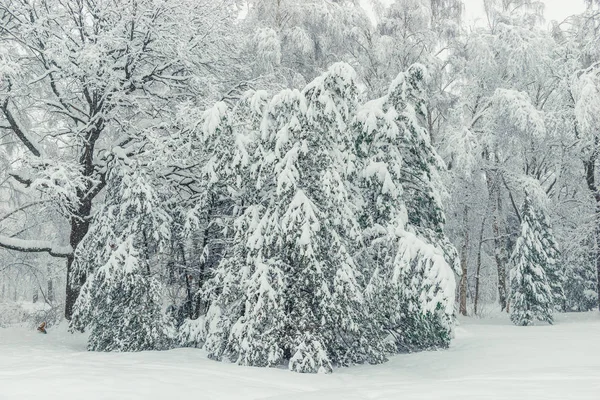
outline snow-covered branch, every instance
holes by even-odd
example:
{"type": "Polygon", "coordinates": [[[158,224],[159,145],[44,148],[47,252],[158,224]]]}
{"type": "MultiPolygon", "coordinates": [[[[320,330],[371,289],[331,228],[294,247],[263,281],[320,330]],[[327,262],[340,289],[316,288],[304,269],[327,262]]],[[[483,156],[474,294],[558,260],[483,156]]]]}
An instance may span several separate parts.
{"type": "Polygon", "coordinates": [[[73,253],[73,249],[69,246],[61,246],[54,244],[49,241],[33,240],[14,238],[2,235],[0,235],[0,247],[11,250],[34,253],[39,252],[45,252],[54,257],[60,257],[65,258],[71,256],[73,253]]]}
{"type": "Polygon", "coordinates": [[[41,152],[36,146],[33,141],[28,135],[25,130],[10,110],[8,106],[9,104],[8,98],[3,101],[0,107],[10,126],[12,130],[19,139],[28,149],[32,154],[38,157],[41,157],[41,152]]]}

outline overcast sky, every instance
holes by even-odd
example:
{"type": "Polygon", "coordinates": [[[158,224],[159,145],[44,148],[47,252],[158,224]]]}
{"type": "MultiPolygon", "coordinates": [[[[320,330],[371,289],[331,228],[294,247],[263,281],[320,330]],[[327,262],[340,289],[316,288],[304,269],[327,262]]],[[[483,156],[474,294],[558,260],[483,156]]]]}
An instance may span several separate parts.
{"type": "MultiPolygon", "coordinates": [[[[571,15],[583,12],[585,9],[584,0],[543,0],[546,5],[544,14],[546,21],[550,22],[550,21],[555,20],[562,22],[567,17],[571,15]]],[[[473,21],[483,16],[483,0],[463,0],[465,7],[466,21],[473,21]]]]}

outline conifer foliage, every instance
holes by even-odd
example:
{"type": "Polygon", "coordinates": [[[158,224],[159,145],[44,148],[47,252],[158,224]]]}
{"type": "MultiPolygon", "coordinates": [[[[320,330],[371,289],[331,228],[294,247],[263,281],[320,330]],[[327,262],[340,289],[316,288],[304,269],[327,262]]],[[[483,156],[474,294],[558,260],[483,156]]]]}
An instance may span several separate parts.
{"type": "Polygon", "coordinates": [[[356,150],[360,170],[359,186],[364,200],[360,219],[362,224],[365,247],[362,260],[369,280],[366,291],[369,307],[381,330],[393,336],[397,350],[405,351],[448,346],[451,335],[455,283],[452,269],[454,251],[443,234],[444,218],[433,182],[437,166],[436,154],[430,144],[419,117],[424,116],[426,69],[420,65],[413,65],[408,71],[400,74],[391,85],[387,96],[368,103],[358,112],[355,125],[356,133],[356,150]]]}
{"type": "MultiPolygon", "coordinates": [[[[90,331],[89,349],[126,351],[167,348],[172,342],[172,325],[161,309],[163,291],[154,270],[161,265],[158,254],[172,242],[173,226],[177,229],[177,241],[185,240],[195,230],[219,227],[219,234],[205,237],[202,260],[207,247],[218,246],[217,263],[194,297],[207,305],[206,311],[192,320],[179,321],[177,340],[183,346],[203,347],[214,360],[228,359],[242,365],[270,367],[287,364],[292,371],[329,373],[334,366],[383,362],[390,353],[448,346],[452,331],[454,287],[452,250],[443,232],[444,218],[435,183],[438,159],[424,129],[426,72],[424,66],[415,65],[395,79],[387,96],[362,105],[362,92],[355,72],[348,64],[336,63],[300,91],[285,89],[268,100],[265,92],[249,92],[231,106],[221,101],[204,112],[187,103],[178,111],[181,134],[170,139],[168,148],[154,147],[154,153],[171,152],[149,170],[119,151],[109,168],[105,205],[96,214],[94,226],[75,254],[76,277],[86,276],[70,327],[90,331]],[[188,193],[180,206],[167,201],[168,190],[183,175],[188,193]]],[[[152,144],[160,142],[160,132],[148,132],[152,144]]]]}
{"type": "Polygon", "coordinates": [[[96,351],[134,351],[164,349],[168,347],[173,332],[162,311],[162,285],[151,269],[151,255],[170,238],[169,225],[170,217],[162,208],[163,200],[144,175],[132,165],[118,170],[124,173],[113,172],[111,178],[105,206],[96,214],[96,222],[76,254],[75,264],[79,275],[89,275],[74,306],[74,314],[69,326],[73,330],[90,330],[88,349],[96,351]]]}
{"type": "Polygon", "coordinates": [[[534,320],[544,321],[549,323],[553,323],[554,296],[547,272],[548,268],[553,266],[553,260],[547,253],[544,247],[545,240],[543,227],[538,216],[535,212],[530,197],[526,196],[521,213],[521,230],[511,259],[513,267],[510,273],[511,297],[511,320],[514,324],[526,326],[533,324],[534,320]]]}
{"type": "Polygon", "coordinates": [[[77,301],[71,325],[73,329],[91,329],[88,341],[88,349],[94,351],[135,351],[168,349],[171,333],[162,313],[161,297],[162,293],[160,282],[145,271],[145,266],[139,252],[133,245],[133,238],[128,238],[117,247],[107,262],[94,273],[86,282],[77,301]]]}
{"type": "Polygon", "coordinates": [[[443,238],[443,215],[432,184],[434,150],[428,145],[417,114],[423,111],[424,96],[421,80],[425,79],[424,67],[416,66],[398,78],[388,96],[360,106],[360,90],[354,70],[347,64],[337,63],[301,91],[285,90],[274,96],[264,110],[259,134],[253,135],[247,168],[238,172],[238,214],[231,215],[230,246],[203,291],[211,305],[205,319],[184,322],[181,340],[183,345],[203,346],[210,357],[219,360],[225,358],[242,365],[273,366],[287,363],[291,370],[299,372],[332,372],[332,366],[382,362],[392,352],[447,346],[450,338],[453,315],[454,279],[451,264],[446,261],[443,247],[431,238],[443,238]],[[420,227],[410,223],[410,215],[417,219],[433,209],[433,214],[420,227]],[[418,175],[407,192],[403,188],[406,168],[412,168],[408,175],[418,175]],[[406,192],[414,193],[411,201],[404,201],[406,192]],[[424,199],[417,198],[417,193],[425,193],[424,199]]]}
{"type": "Polygon", "coordinates": [[[211,356],[218,359],[225,356],[240,364],[265,366],[276,365],[288,360],[290,369],[299,372],[330,372],[333,364],[347,365],[358,362],[379,362],[385,358],[380,341],[373,338],[374,331],[364,309],[360,274],[352,254],[359,232],[355,210],[347,180],[352,172],[352,137],[347,125],[356,107],[358,92],[354,71],[346,64],[335,64],[322,76],[314,80],[303,92],[287,90],[273,97],[267,108],[261,127],[260,149],[252,167],[256,181],[249,186],[259,190],[234,224],[234,246],[221,262],[209,286],[222,288],[215,296],[207,317],[207,335],[205,347],[211,356]]]}
{"type": "Polygon", "coordinates": [[[547,257],[546,271],[548,280],[552,291],[552,297],[555,310],[560,312],[565,310],[566,304],[566,299],[564,287],[566,279],[563,265],[561,263],[561,254],[556,240],[553,233],[548,217],[544,212],[540,210],[540,222],[542,245],[547,257]]]}

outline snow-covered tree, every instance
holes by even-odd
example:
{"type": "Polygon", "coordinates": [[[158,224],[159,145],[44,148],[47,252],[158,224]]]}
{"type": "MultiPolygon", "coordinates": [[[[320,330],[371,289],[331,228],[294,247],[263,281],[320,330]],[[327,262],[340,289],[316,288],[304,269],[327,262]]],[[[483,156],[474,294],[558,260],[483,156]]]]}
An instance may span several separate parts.
{"type": "Polygon", "coordinates": [[[573,246],[576,248],[576,252],[567,259],[565,259],[565,278],[564,289],[566,300],[566,304],[565,311],[572,311],[583,312],[592,310],[598,307],[597,285],[597,281],[595,261],[595,256],[591,250],[587,250],[593,246],[577,243],[573,246]]]}
{"type": "Polygon", "coordinates": [[[248,48],[255,55],[252,64],[254,73],[263,80],[276,83],[280,86],[300,89],[324,71],[334,62],[347,61],[351,53],[361,50],[355,39],[359,32],[371,30],[371,22],[361,4],[353,0],[341,0],[333,2],[326,2],[318,0],[300,0],[292,1],[270,0],[252,0],[246,2],[242,12],[245,14],[243,26],[249,30],[250,42],[248,48]]]}
{"type": "Polygon", "coordinates": [[[262,125],[262,137],[258,156],[253,167],[254,187],[259,193],[234,224],[235,236],[234,245],[215,272],[211,285],[218,288],[207,316],[207,335],[205,349],[215,358],[226,356],[239,363],[250,365],[275,365],[289,359],[289,369],[300,372],[330,372],[333,364],[347,365],[358,362],[380,362],[384,356],[364,309],[359,271],[352,254],[359,232],[355,217],[355,210],[346,180],[352,169],[352,137],[347,125],[355,109],[358,95],[355,73],[347,64],[335,64],[326,73],[309,84],[303,92],[287,90],[276,95],[267,108],[262,125]]]}
{"type": "Polygon", "coordinates": [[[511,312],[510,317],[513,324],[526,326],[533,324],[534,320],[545,321],[549,323],[553,322],[554,297],[545,269],[549,263],[548,256],[545,251],[539,218],[535,212],[530,197],[526,196],[521,211],[521,230],[511,258],[510,283],[511,290],[510,299],[511,312]]]}
{"type": "Polygon", "coordinates": [[[119,244],[110,256],[107,262],[91,275],[82,288],[74,309],[71,328],[75,330],[89,329],[88,349],[92,351],[127,351],[160,350],[169,348],[173,334],[172,330],[162,311],[162,294],[161,285],[157,278],[149,274],[147,262],[134,245],[134,239],[130,237],[119,244]]]}
{"type": "Polygon", "coordinates": [[[88,345],[89,350],[113,351],[132,351],[148,349],[162,349],[168,345],[169,325],[162,312],[162,297],[161,284],[151,266],[157,261],[153,257],[170,239],[170,217],[163,207],[164,200],[150,183],[147,176],[140,172],[138,164],[133,163],[114,170],[109,174],[105,204],[95,217],[94,223],[75,254],[73,279],[79,280],[79,276],[83,275],[88,277],[75,304],[71,326],[73,330],[90,330],[88,345]]]}
{"type": "Polygon", "coordinates": [[[227,3],[202,0],[174,2],[158,0],[91,1],[7,0],[0,5],[2,52],[0,74],[0,124],[14,139],[22,150],[11,154],[14,180],[25,187],[37,185],[31,196],[51,199],[69,225],[65,239],[55,243],[50,241],[9,243],[0,235],[0,246],[27,252],[45,252],[67,260],[66,318],[70,318],[80,285],[72,285],[74,253],[91,227],[93,205],[105,186],[107,166],[117,149],[132,155],[142,152],[145,146],[145,129],[151,126],[170,127],[176,104],[183,99],[201,100],[205,104],[216,100],[224,86],[234,86],[239,75],[231,70],[233,63],[223,61],[231,57],[230,51],[236,48],[232,27],[235,19],[227,3]]]}
{"type": "MultiPolygon", "coordinates": [[[[507,304],[507,269],[513,242],[511,238],[519,229],[518,193],[526,190],[536,197],[548,201],[554,214],[560,208],[555,206],[560,187],[573,184],[564,173],[572,168],[566,166],[568,148],[572,145],[567,106],[567,95],[559,90],[560,82],[569,72],[563,69],[566,64],[557,56],[559,48],[550,33],[530,21],[538,19],[537,9],[531,8],[523,1],[487,2],[490,19],[488,27],[473,30],[464,40],[457,51],[460,56],[450,61],[457,67],[464,68],[452,89],[458,94],[452,110],[447,113],[439,143],[441,151],[451,168],[448,180],[453,196],[449,206],[453,240],[465,250],[465,262],[471,265],[477,262],[471,255],[479,254],[484,262],[489,254],[495,260],[496,298],[504,310],[507,304]],[[465,221],[484,220],[484,227],[471,226],[469,230],[488,231],[491,240],[483,242],[470,240],[464,228],[465,221]],[[488,198],[480,197],[478,203],[471,203],[465,215],[464,192],[476,193],[484,189],[488,198]]],[[[470,268],[468,280],[479,282],[474,268],[470,268]]]]}
{"type": "Polygon", "coordinates": [[[355,142],[359,168],[359,185],[363,201],[360,217],[366,249],[359,258],[369,279],[366,292],[371,313],[383,331],[393,334],[397,349],[404,351],[447,346],[450,340],[454,314],[454,276],[455,250],[443,233],[444,218],[434,182],[439,162],[420,119],[425,114],[424,89],[426,74],[424,67],[416,65],[399,75],[392,85],[386,97],[367,103],[358,113],[355,124],[357,134],[355,142]]]}
{"type": "Polygon", "coordinates": [[[547,279],[552,291],[554,308],[558,311],[564,311],[566,299],[564,291],[565,277],[565,269],[561,261],[562,259],[558,244],[551,228],[549,219],[543,210],[538,211],[539,218],[541,241],[546,257],[546,264],[543,269],[546,271],[547,279]]]}

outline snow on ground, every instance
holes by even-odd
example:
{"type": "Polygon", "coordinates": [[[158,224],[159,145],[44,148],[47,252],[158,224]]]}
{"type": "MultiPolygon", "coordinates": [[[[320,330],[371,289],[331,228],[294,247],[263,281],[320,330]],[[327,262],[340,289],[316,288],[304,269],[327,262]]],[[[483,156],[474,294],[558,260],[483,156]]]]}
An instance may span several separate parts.
{"type": "Polygon", "coordinates": [[[555,326],[513,327],[505,315],[490,319],[462,319],[455,338],[449,350],[395,356],[387,364],[338,369],[332,375],[301,375],[281,369],[249,368],[208,360],[202,351],[194,349],[180,349],[164,352],[120,353],[94,353],[85,351],[85,336],[68,334],[63,326],[50,329],[47,336],[25,328],[0,328],[0,399],[40,399],[142,399],[146,400],[194,398],[205,400],[254,399],[284,400],[385,400],[435,399],[512,400],[600,400],[600,312],[558,315],[555,326]]]}

